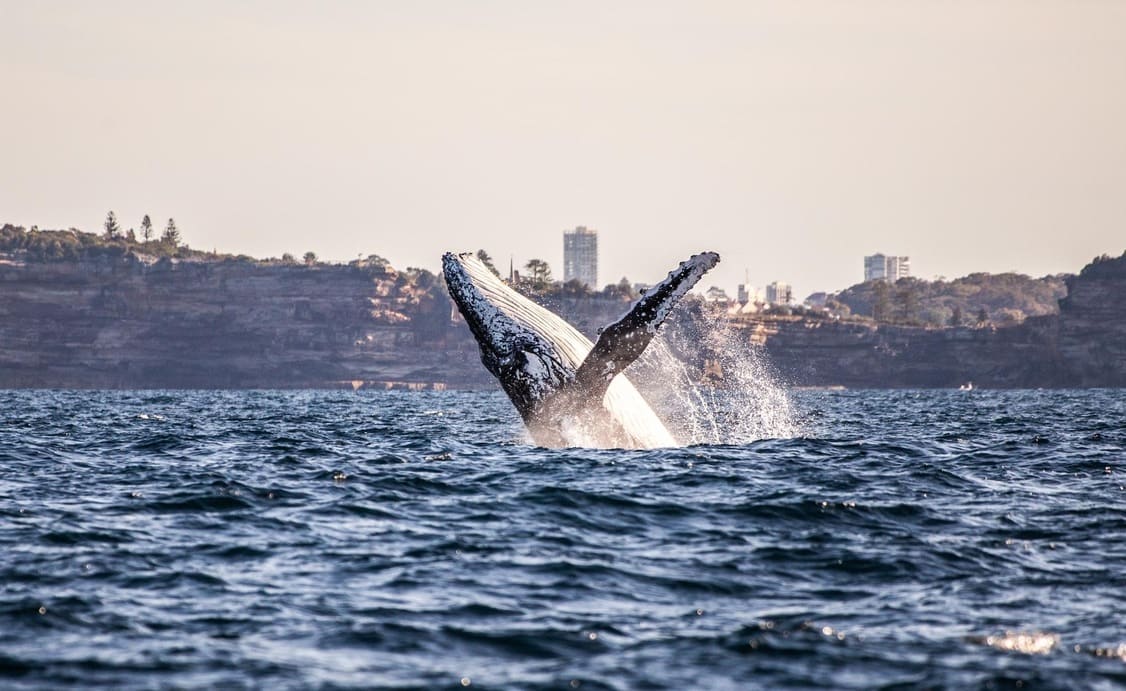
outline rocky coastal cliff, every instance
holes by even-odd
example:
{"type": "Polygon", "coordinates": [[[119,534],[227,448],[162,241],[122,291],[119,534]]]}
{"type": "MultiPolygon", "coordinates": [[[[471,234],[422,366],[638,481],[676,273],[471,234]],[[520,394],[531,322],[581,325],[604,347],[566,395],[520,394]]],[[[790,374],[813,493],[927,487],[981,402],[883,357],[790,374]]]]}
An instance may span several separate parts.
{"type": "Polygon", "coordinates": [[[1126,387],[1126,253],[1117,258],[1103,257],[1088,265],[1078,275],[1067,279],[1068,295],[1061,301],[1058,328],[1057,354],[1066,369],[1065,382],[1070,385],[1088,387],[1126,387]]]}
{"type": "Polygon", "coordinates": [[[746,341],[762,346],[783,380],[798,386],[842,386],[850,388],[951,388],[968,384],[996,388],[1067,386],[1071,382],[1057,350],[1058,318],[1054,316],[1031,318],[1018,326],[975,328],[964,327],[932,328],[804,319],[743,319],[734,325],[746,341]]]}
{"type": "Polygon", "coordinates": [[[739,317],[733,323],[739,340],[762,347],[784,380],[800,386],[890,387],[957,387],[971,382],[976,386],[999,388],[1049,387],[1126,387],[1126,254],[1116,258],[1102,257],[1067,279],[1068,295],[1060,301],[1059,313],[1029,318],[1012,326],[958,327],[938,328],[799,318],[739,317]]]}
{"type": "Polygon", "coordinates": [[[450,303],[438,291],[417,289],[398,272],[385,267],[273,265],[244,261],[147,261],[128,256],[104,261],[45,263],[10,261],[0,263],[0,387],[228,388],[344,386],[354,381],[383,386],[481,386],[489,383],[477,364],[476,345],[468,334],[450,325],[450,303]]]}
{"type": "MultiPolygon", "coordinates": [[[[480,364],[477,347],[432,274],[399,272],[385,265],[296,265],[232,259],[217,261],[151,260],[130,254],[75,261],[37,262],[10,255],[0,258],[0,387],[153,388],[251,388],[375,386],[397,388],[491,388],[496,384],[480,364]]],[[[1126,257],[1098,260],[1068,280],[1068,296],[1061,301],[1059,314],[1031,318],[1012,326],[930,328],[787,316],[738,316],[728,320],[728,347],[761,347],[785,382],[801,386],[892,387],[953,387],[969,382],[986,387],[1126,386],[1126,257]]],[[[596,296],[548,298],[548,304],[589,335],[627,309],[626,301],[596,296]]],[[[678,311],[679,329],[690,330],[716,318],[699,303],[678,311]]]]}

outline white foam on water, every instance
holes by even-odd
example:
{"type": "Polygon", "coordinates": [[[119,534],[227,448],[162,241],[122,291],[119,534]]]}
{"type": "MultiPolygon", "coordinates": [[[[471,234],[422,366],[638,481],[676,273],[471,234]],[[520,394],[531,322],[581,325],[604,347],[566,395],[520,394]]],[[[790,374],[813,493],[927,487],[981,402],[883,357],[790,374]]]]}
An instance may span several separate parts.
{"type": "Polygon", "coordinates": [[[699,444],[743,444],[762,439],[792,438],[803,435],[788,392],[771,369],[761,349],[739,338],[739,332],[720,321],[704,321],[689,343],[679,349],[672,342],[685,339],[662,331],[642,356],[628,371],[632,380],[643,392],[679,443],[686,445],[699,444]],[[680,349],[689,358],[698,358],[700,348],[710,355],[703,371],[678,354],[680,349]]]}

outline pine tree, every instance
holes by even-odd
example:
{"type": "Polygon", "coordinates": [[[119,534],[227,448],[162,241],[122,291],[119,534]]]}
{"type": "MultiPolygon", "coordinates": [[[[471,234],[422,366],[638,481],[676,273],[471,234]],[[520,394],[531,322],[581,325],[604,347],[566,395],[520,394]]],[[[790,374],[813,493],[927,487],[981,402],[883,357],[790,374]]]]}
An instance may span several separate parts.
{"type": "Polygon", "coordinates": [[[530,259],[524,267],[528,272],[530,282],[535,289],[542,290],[550,286],[552,279],[551,269],[547,262],[539,259],[530,259]]]}
{"type": "Polygon", "coordinates": [[[873,288],[873,318],[878,322],[883,322],[888,321],[891,315],[891,309],[890,290],[888,284],[882,280],[877,280],[873,288]]]}
{"type": "Polygon", "coordinates": [[[168,222],[161,239],[162,242],[169,244],[173,247],[178,246],[180,241],[180,235],[173,218],[169,218],[168,222]]]}
{"type": "Polygon", "coordinates": [[[895,300],[898,308],[898,315],[901,322],[907,324],[913,324],[917,322],[917,315],[919,307],[918,290],[914,281],[908,278],[904,278],[899,280],[896,284],[895,300]]]}
{"type": "Polygon", "coordinates": [[[153,229],[151,220],[148,214],[145,214],[141,223],[141,231],[143,240],[147,243],[153,238],[153,229]]]}
{"type": "Polygon", "coordinates": [[[109,210],[104,225],[106,239],[116,239],[120,233],[120,228],[117,222],[115,213],[111,210],[109,210]]]}

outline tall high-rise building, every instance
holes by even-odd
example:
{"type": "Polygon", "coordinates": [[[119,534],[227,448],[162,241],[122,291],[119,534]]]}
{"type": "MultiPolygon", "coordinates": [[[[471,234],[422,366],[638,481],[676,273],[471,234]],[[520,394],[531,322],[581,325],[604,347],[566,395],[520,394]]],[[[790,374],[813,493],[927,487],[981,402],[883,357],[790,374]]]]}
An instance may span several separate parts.
{"type": "Polygon", "coordinates": [[[592,289],[597,289],[598,258],[597,245],[597,231],[583,226],[578,226],[572,231],[564,231],[564,267],[563,278],[564,282],[576,279],[592,289]]]}
{"type": "Polygon", "coordinates": [[[784,282],[774,281],[766,286],[765,291],[766,301],[773,305],[788,305],[792,300],[792,289],[790,285],[784,282]]]}
{"type": "Polygon", "coordinates": [[[902,278],[910,277],[910,261],[908,256],[899,256],[897,257],[888,257],[888,275],[894,277],[893,281],[902,278]]]}
{"type": "Polygon", "coordinates": [[[864,282],[868,282],[874,280],[886,280],[887,264],[885,255],[879,253],[864,257],[864,282]]]}
{"type": "Polygon", "coordinates": [[[887,256],[880,253],[864,257],[864,281],[881,280],[890,283],[895,283],[898,279],[910,276],[910,262],[908,256],[887,256]]]}
{"type": "Polygon", "coordinates": [[[765,301],[764,291],[748,283],[738,284],[737,291],[737,302],[744,304],[760,303],[765,301]]]}

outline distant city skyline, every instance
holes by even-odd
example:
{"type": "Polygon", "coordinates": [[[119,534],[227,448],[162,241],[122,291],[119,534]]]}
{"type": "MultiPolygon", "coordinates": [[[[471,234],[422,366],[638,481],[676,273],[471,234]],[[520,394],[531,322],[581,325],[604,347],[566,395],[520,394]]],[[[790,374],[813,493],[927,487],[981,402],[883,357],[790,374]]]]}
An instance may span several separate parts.
{"type": "Polygon", "coordinates": [[[789,282],[796,299],[858,283],[857,258],[881,248],[910,257],[919,278],[1014,270],[1034,276],[1077,271],[1096,255],[1126,250],[1126,60],[1126,2],[989,0],[979,3],[803,2],[600,3],[434,2],[416,5],[343,2],[152,3],[140,1],[30,3],[0,0],[0,20],[8,31],[0,49],[0,88],[9,104],[0,133],[0,222],[97,231],[111,208],[125,230],[142,218],[174,219],[190,246],[263,256],[306,253],[344,260],[379,252],[396,266],[438,269],[442,251],[487,249],[499,263],[541,258],[562,275],[561,229],[584,223],[599,230],[599,283],[657,281],[686,256],[709,248],[723,257],[706,282],[732,291],[749,272],[752,285],[789,282]]]}

